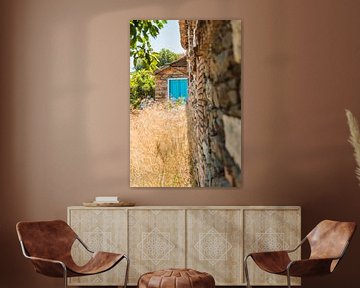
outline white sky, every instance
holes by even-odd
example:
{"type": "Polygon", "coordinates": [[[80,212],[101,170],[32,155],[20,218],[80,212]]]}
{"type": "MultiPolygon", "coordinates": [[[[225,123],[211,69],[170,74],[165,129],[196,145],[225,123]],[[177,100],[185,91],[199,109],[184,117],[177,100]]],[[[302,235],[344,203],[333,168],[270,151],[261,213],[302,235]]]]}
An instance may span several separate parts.
{"type": "Polygon", "coordinates": [[[167,24],[164,25],[163,29],[161,29],[159,34],[156,39],[155,39],[151,37],[150,40],[152,46],[154,50],[158,52],[159,51],[163,48],[166,48],[176,53],[184,53],[185,51],[182,47],[180,43],[180,36],[178,20],[168,20],[167,24]]]}

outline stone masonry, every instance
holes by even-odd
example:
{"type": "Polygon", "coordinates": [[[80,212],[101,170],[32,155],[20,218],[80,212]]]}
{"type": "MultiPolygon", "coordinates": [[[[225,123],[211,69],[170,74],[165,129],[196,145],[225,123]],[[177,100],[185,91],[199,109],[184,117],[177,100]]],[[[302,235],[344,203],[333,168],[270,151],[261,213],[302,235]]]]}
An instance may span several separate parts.
{"type": "Polygon", "coordinates": [[[189,97],[187,105],[188,124],[190,128],[188,132],[192,159],[191,164],[193,180],[193,186],[210,187],[239,186],[241,182],[241,97],[240,93],[241,75],[241,20],[180,20],[181,45],[186,49],[189,74],[189,97]]]}
{"type": "Polygon", "coordinates": [[[160,101],[164,101],[168,100],[168,78],[188,78],[187,64],[186,57],[183,57],[167,65],[162,67],[155,71],[155,100],[160,101]]]}

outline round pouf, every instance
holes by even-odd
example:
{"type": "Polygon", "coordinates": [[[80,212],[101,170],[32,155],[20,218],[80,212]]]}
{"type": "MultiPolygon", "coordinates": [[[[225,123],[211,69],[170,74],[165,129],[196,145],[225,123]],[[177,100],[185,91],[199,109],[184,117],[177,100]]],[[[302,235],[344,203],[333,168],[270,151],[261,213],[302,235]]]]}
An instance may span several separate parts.
{"type": "Polygon", "coordinates": [[[215,281],[212,275],[204,272],[200,272],[192,269],[165,269],[167,270],[162,270],[151,272],[146,273],[141,276],[138,281],[138,288],[201,288],[215,288],[215,281]]]}

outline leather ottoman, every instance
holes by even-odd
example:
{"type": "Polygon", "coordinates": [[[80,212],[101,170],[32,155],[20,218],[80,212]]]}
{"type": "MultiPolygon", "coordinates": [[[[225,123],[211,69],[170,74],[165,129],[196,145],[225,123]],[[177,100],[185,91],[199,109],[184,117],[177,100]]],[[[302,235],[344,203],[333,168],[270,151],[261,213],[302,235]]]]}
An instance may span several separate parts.
{"type": "Polygon", "coordinates": [[[189,269],[165,269],[167,270],[162,270],[151,272],[146,273],[141,276],[138,281],[138,288],[215,288],[215,281],[212,275],[204,272],[200,272],[195,270],[189,269]]]}

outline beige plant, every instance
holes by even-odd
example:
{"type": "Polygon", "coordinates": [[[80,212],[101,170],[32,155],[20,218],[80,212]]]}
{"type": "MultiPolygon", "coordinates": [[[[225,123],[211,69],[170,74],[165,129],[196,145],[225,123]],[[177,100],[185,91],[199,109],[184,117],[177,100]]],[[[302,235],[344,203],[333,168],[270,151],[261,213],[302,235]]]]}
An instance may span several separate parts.
{"type": "Polygon", "coordinates": [[[357,120],[354,116],[349,110],[345,110],[348,122],[349,130],[350,128],[350,133],[349,142],[350,142],[354,149],[354,156],[357,164],[356,171],[355,169],[356,176],[359,181],[359,186],[360,184],[360,132],[359,125],[357,120]]]}

